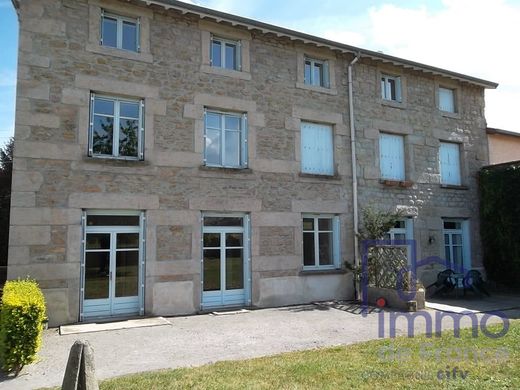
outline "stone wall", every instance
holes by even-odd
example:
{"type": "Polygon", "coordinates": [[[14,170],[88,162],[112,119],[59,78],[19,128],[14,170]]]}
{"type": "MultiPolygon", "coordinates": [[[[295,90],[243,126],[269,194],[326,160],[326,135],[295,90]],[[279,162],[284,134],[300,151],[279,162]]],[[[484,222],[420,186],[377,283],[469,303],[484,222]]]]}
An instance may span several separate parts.
{"type": "MultiPolygon", "coordinates": [[[[200,309],[201,212],[245,212],[251,214],[252,305],[260,307],[353,297],[352,274],[302,275],[302,213],[327,213],[340,215],[342,261],[353,260],[352,199],[346,68],[352,57],[270,35],[200,21],[197,17],[136,2],[85,0],[21,0],[20,5],[20,39],[9,270],[9,279],[29,275],[38,279],[46,295],[51,325],[78,321],[79,308],[82,209],[146,210],[146,273],[145,311],[150,315],[192,314],[200,309]],[[121,161],[88,158],[89,93],[93,92],[136,97],[145,100],[145,161],[121,161]],[[210,169],[203,166],[203,107],[209,107],[248,113],[249,165],[245,170],[210,169]],[[302,120],[333,124],[336,175],[329,178],[300,175],[300,124],[302,120]],[[142,16],[142,53],[125,53],[96,45],[100,7],[142,16]],[[203,53],[204,39],[212,29],[237,35],[247,43],[247,72],[215,70],[207,65],[203,53]],[[304,86],[297,76],[298,60],[304,52],[330,59],[335,89],[326,90],[304,86]]],[[[473,262],[480,264],[475,173],[487,160],[482,88],[456,84],[461,94],[461,111],[457,117],[444,117],[435,108],[435,87],[439,80],[414,72],[394,69],[406,76],[407,94],[406,107],[385,106],[377,96],[379,64],[362,60],[354,69],[354,82],[361,206],[371,202],[388,207],[407,206],[415,216],[415,237],[420,243],[421,255],[442,254],[441,216],[472,217],[473,262]],[[386,188],[379,183],[377,144],[380,130],[407,132],[411,189],[386,188]],[[437,158],[439,138],[463,141],[466,190],[440,189],[437,158]],[[428,245],[428,236],[436,235],[436,245],[428,245]]]]}

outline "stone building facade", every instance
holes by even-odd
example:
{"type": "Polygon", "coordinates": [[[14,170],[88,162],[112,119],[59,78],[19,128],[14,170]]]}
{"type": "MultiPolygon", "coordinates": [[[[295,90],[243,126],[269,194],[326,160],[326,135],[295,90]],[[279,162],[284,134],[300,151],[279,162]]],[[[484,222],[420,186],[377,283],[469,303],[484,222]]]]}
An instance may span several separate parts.
{"type": "MultiPolygon", "coordinates": [[[[14,166],[8,279],[30,276],[38,280],[46,295],[50,324],[61,324],[117,315],[177,315],[234,306],[266,307],[333,299],[353,299],[353,275],[344,265],[355,262],[348,67],[357,55],[352,82],[359,205],[404,210],[404,220],[390,232],[391,238],[416,239],[419,258],[448,255],[472,268],[481,267],[476,172],[489,161],[484,112],[484,89],[497,87],[495,83],[328,41],[246,19],[174,1],[60,0],[13,0],[20,19],[20,30],[14,166]],[[441,169],[458,169],[458,180],[443,182],[441,169]],[[440,164],[441,156],[459,157],[458,168],[440,164]]],[[[429,281],[434,274],[431,265],[423,267],[423,277],[429,281]]]]}

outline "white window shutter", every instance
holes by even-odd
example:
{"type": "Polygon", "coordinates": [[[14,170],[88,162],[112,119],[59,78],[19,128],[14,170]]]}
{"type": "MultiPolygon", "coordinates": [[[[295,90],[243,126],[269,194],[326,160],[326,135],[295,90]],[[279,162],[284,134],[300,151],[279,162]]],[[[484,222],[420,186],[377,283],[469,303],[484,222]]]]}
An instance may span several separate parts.
{"type": "Polygon", "coordinates": [[[207,140],[207,133],[206,135],[207,129],[207,111],[205,107],[204,110],[204,124],[203,143],[203,152],[204,150],[203,157],[203,161],[204,165],[206,165],[207,159],[207,153],[206,149],[207,147],[207,143],[206,138],[207,140]]]}
{"type": "Polygon", "coordinates": [[[340,220],[339,216],[334,216],[333,221],[333,258],[334,264],[337,268],[341,268],[341,260],[340,237],[340,220]]]}
{"type": "Polygon", "coordinates": [[[238,41],[236,47],[236,63],[237,69],[238,71],[242,71],[242,46],[241,41],[238,41]]]}
{"type": "Polygon", "coordinates": [[[91,92],[90,103],[90,114],[89,121],[88,138],[89,142],[88,143],[88,155],[91,156],[93,155],[93,135],[94,115],[94,110],[95,94],[91,92]]]}
{"type": "Polygon", "coordinates": [[[302,173],[330,175],[334,175],[333,140],[332,127],[327,125],[322,125],[310,123],[302,123],[301,128],[301,157],[302,173]]]}
{"type": "Polygon", "coordinates": [[[451,185],[461,185],[460,164],[460,148],[458,144],[452,143],[441,143],[439,155],[440,159],[441,183],[451,185]]]}
{"type": "Polygon", "coordinates": [[[104,9],[101,9],[100,27],[100,45],[103,45],[103,28],[104,22],[103,24],[104,18],[104,9]]]}
{"type": "Polygon", "coordinates": [[[454,91],[451,89],[444,88],[440,87],[439,90],[439,109],[446,112],[455,112],[454,97],[454,91]]]}
{"type": "Polygon", "coordinates": [[[402,102],[402,88],[401,77],[396,77],[395,79],[396,97],[396,101],[398,102],[402,102]]]}
{"type": "Polygon", "coordinates": [[[140,40],[141,28],[141,19],[139,18],[137,18],[136,25],[136,48],[138,53],[141,52],[141,48],[140,44],[141,38],[140,40]]]}
{"type": "Polygon", "coordinates": [[[328,88],[330,88],[330,74],[329,63],[328,61],[324,61],[323,66],[323,87],[328,88]]]}
{"type": "Polygon", "coordinates": [[[213,39],[214,39],[213,35],[210,35],[209,49],[210,65],[211,67],[213,64],[213,39]]]}
{"type": "Polygon", "coordinates": [[[381,176],[383,179],[398,180],[404,180],[405,178],[404,145],[404,141],[403,136],[387,134],[381,134],[380,139],[380,164],[381,176]]]}
{"type": "Polygon", "coordinates": [[[140,160],[144,160],[144,142],[145,138],[144,127],[144,120],[145,122],[144,113],[145,108],[144,105],[144,100],[141,100],[139,106],[139,125],[138,142],[139,158],[140,160]]]}
{"type": "Polygon", "coordinates": [[[247,168],[248,166],[248,125],[247,114],[244,113],[242,116],[241,127],[241,134],[242,132],[241,141],[241,166],[247,168]]]}

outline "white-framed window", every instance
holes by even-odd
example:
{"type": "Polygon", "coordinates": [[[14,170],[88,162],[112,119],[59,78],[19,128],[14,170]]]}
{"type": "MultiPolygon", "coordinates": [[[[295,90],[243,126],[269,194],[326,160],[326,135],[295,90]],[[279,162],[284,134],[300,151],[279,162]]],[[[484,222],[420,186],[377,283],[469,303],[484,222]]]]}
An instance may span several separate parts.
{"type": "Polygon", "coordinates": [[[461,185],[461,173],[460,150],[460,145],[456,143],[441,142],[439,152],[439,159],[441,179],[441,184],[450,185],[461,185]]]}
{"type": "Polygon", "coordinates": [[[319,60],[307,57],[305,57],[304,61],[304,84],[308,85],[324,87],[325,88],[330,88],[330,84],[329,67],[328,61],[324,60],[319,60]]]}
{"type": "Polygon", "coordinates": [[[397,221],[393,228],[392,228],[385,234],[384,239],[386,240],[390,240],[394,241],[395,240],[402,241],[407,239],[406,220],[400,220],[398,221],[397,221]]]}
{"type": "Polygon", "coordinates": [[[96,94],[92,93],[91,96],[90,119],[89,138],[89,155],[95,157],[111,157],[125,159],[144,159],[143,147],[144,141],[144,127],[143,123],[144,101],[96,94]]]}
{"type": "Polygon", "coordinates": [[[469,270],[471,266],[471,257],[469,233],[469,221],[462,219],[443,219],[443,225],[444,245],[446,266],[457,272],[462,272],[465,270],[469,270]]]}
{"type": "Polygon", "coordinates": [[[402,101],[401,81],[401,77],[397,76],[392,76],[384,74],[381,77],[381,95],[382,99],[387,100],[398,102],[402,101]]]}
{"type": "Polygon", "coordinates": [[[240,41],[225,39],[215,36],[211,36],[210,53],[210,65],[214,67],[218,67],[227,69],[240,71],[242,67],[241,64],[241,45],[240,41]]]}
{"type": "Polygon", "coordinates": [[[303,269],[332,269],[340,267],[340,225],[339,216],[323,214],[303,214],[303,269]]]}
{"type": "Polygon", "coordinates": [[[441,87],[440,86],[438,90],[439,98],[439,109],[442,111],[447,112],[454,113],[456,112],[455,101],[455,90],[447,88],[441,87]]]}
{"type": "Polygon", "coordinates": [[[404,143],[404,137],[400,135],[381,133],[380,136],[380,143],[379,147],[380,151],[380,164],[381,178],[391,180],[405,180],[405,166],[404,143]]]}
{"type": "Polygon", "coordinates": [[[221,112],[207,109],[205,112],[205,134],[204,163],[208,166],[238,168],[244,168],[248,166],[247,145],[247,115],[244,113],[221,112]]]}
{"type": "Polygon", "coordinates": [[[102,10],[101,15],[101,37],[100,41],[101,45],[135,52],[140,52],[140,23],[139,18],[131,18],[118,15],[102,10]]]}
{"type": "Polygon", "coordinates": [[[334,175],[333,132],[332,125],[321,124],[306,122],[301,122],[301,165],[302,173],[325,175],[334,175]]]}
{"type": "Polygon", "coordinates": [[[384,240],[391,241],[392,246],[393,244],[406,245],[407,247],[407,253],[408,263],[412,265],[412,249],[413,251],[412,245],[414,245],[409,242],[414,239],[413,228],[413,218],[405,218],[397,221],[395,224],[383,237],[384,240]]]}

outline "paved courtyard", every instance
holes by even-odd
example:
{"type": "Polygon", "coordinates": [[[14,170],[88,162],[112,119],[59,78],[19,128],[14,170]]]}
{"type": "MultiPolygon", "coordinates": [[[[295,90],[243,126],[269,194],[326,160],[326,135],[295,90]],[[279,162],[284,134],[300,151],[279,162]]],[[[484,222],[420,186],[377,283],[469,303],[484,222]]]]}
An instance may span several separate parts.
{"type": "MultiPolygon", "coordinates": [[[[380,311],[374,310],[366,316],[360,315],[359,306],[347,303],[343,305],[309,305],[249,311],[239,314],[215,316],[211,314],[183,317],[168,318],[169,325],[59,336],[57,328],[45,331],[43,347],[39,355],[39,361],[25,368],[17,379],[0,378],[0,389],[28,389],[61,385],[70,347],[77,339],[88,340],[94,348],[97,378],[102,379],[144,371],[201,365],[223,360],[235,360],[270,355],[284,352],[353,343],[378,338],[378,330],[382,315],[380,311]]],[[[396,334],[407,334],[407,322],[403,317],[397,320],[396,334]]],[[[419,318],[415,324],[416,331],[424,332],[425,322],[419,318]]],[[[389,312],[384,312],[385,337],[388,337],[389,312]]],[[[447,319],[442,328],[451,326],[452,321],[447,319]]],[[[511,311],[512,317],[518,318],[520,313],[511,311]]],[[[462,321],[463,325],[469,326],[469,322],[462,321]]],[[[431,309],[425,313],[435,314],[431,309]]],[[[501,320],[496,317],[489,322],[501,320]]]]}

